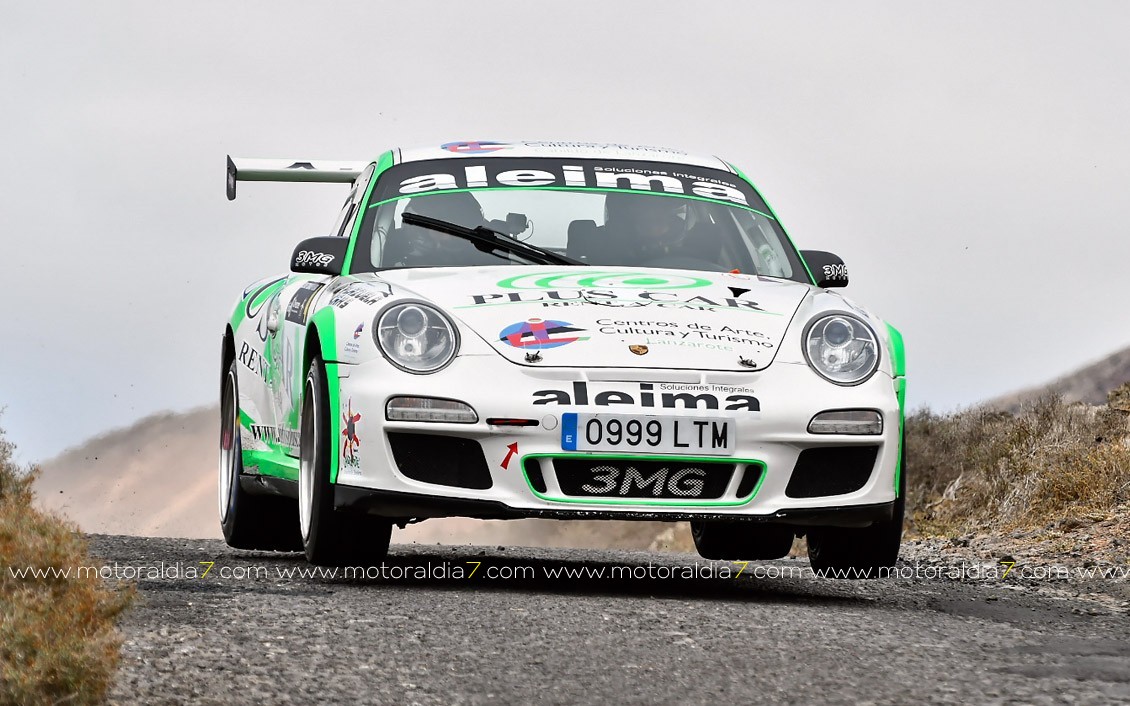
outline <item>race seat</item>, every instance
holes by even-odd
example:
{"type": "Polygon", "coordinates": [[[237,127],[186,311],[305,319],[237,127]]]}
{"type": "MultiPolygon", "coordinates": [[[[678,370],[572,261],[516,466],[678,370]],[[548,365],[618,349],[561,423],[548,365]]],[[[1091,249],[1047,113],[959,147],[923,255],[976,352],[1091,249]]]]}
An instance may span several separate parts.
{"type": "Polygon", "coordinates": [[[571,258],[587,262],[597,263],[601,252],[600,243],[600,232],[594,220],[575,220],[570,222],[567,232],[567,240],[566,255],[571,258]]]}

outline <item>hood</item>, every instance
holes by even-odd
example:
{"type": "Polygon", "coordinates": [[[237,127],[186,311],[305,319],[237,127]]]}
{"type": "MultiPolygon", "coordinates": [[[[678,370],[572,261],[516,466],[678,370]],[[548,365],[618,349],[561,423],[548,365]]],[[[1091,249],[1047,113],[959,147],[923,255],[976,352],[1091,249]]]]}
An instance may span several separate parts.
{"type": "Polygon", "coordinates": [[[813,287],[799,283],[750,275],[661,269],[533,266],[505,267],[404,269],[381,272],[379,277],[438,305],[494,348],[498,353],[516,364],[537,366],[675,368],[728,371],[749,371],[770,365],[798,306],[813,287]],[[541,359],[532,363],[525,358],[536,353],[541,359]]]}

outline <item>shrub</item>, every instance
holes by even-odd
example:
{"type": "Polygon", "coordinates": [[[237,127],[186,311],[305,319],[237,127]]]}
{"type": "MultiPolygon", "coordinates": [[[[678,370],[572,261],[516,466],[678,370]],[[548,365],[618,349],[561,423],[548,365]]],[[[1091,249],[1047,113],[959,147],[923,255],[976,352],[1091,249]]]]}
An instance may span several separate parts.
{"type": "Polygon", "coordinates": [[[132,589],[104,586],[98,578],[63,577],[64,571],[73,574],[78,567],[95,565],[88,553],[86,543],[76,527],[32,507],[35,470],[19,468],[12,459],[13,446],[5,440],[0,429],[0,674],[0,704],[83,704],[103,702],[118,660],[120,640],[112,622],[132,598],[132,589]],[[27,576],[20,577],[14,571],[28,569],[27,576]]]}
{"type": "Polygon", "coordinates": [[[1115,405],[1100,407],[1064,403],[1058,396],[1046,396],[1027,405],[1015,414],[979,407],[941,416],[924,409],[907,418],[908,500],[913,511],[913,526],[926,531],[958,531],[982,528],[1032,528],[1077,515],[1108,512],[1130,500],[1130,445],[1127,440],[1127,413],[1115,405]]]}

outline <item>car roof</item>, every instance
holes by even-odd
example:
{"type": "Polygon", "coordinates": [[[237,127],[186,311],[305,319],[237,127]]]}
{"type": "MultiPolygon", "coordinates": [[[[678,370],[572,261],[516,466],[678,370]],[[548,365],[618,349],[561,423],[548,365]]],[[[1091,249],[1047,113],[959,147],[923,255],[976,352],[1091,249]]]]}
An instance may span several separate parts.
{"type": "Polygon", "coordinates": [[[691,154],[678,149],[617,143],[603,143],[576,141],[535,140],[521,141],[481,141],[470,140],[448,142],[435,145],[397,149],[393,151],[395,163],[452,158],[515,157],[561,157],[581,159],[605,159],[651,161],[690,165],[717,169],[734,173],[729,164],[717,157],[691,154]]]}

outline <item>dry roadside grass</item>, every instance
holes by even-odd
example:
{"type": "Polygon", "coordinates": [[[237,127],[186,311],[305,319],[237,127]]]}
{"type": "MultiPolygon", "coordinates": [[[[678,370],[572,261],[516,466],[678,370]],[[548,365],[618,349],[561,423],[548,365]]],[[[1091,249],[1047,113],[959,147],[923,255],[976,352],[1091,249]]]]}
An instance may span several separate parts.
{"type": "MultiPolygon", "coordinates": [[[[907,538],[972,536],[978,534],[998,537],[1006,544],[1044,543],[1052,554],[1065,554],[1078,547],[1075,535],[1101,527],[1102,541],[1089,538],[1084,553],[1107,549],[1112,556],[1120,556],[1119,542],[1130,542],[1130,383],[1111,393],[1109,405],[1099,406],[1065,402],[1053,393],[1026,403],[1013,413],[985,406],[940,415],[924,409],[907,417],[908,511],[906,529],[907,538]]],[[[694,552],[687,523],[674,523],[656,534],[650,549],[694,552]]],[[[797,540],[792,555],[805,555],[803,540],[797,540]]]]}
{"type": "Polygon", "coordinates": [[[114,628],[114,618],[127,606],[132,596],[132,589],[106,587],[98,578],[63,578],[58,575],[17,577],[11,570],[62,571],[97,565],[87,553],[86,544],[76,527],[32,507],[34,471],[17,467],[12,458],[13,448],[0,431],[0,676],[0,704],[91,704],[103,702],[119,657],[119,637],[114,628]]]}
{"type": "Polygon", "coordinates": [[[907,421],[907,464],[910,471],[908,495],[911,530],[923,534],[952,534],[983,531],[999,532],[1070,526],[1109,516],[1130,501],[1130,384],[1111,393],[1109,405],[1101,406],[1065,403],[1059,396],[1048,395],[1026,404],[1014,414],[981,407],[941,416],[926,410],[911,415],[907,421]]]}

